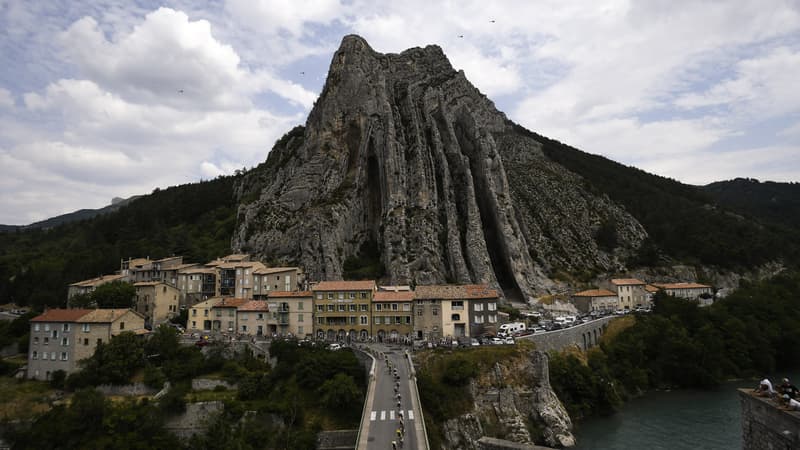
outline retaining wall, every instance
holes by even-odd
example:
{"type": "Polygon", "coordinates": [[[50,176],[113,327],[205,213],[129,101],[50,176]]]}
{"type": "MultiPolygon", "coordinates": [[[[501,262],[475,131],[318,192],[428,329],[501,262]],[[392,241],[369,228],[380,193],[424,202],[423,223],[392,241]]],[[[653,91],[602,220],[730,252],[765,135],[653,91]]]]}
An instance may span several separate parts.
{"type": "Polygon", "coordinates": [[[555,350],[561,350],[570,346],[576,345],[584,351],[598,344],[600,339],[604,332],[609,321],[614,319],[614,317],[605,317],[600,319],[561,330],[534,334],[517,338],[530,340],[535,343],[538,350],[548,351],[555,350]]]}
{"type": "Polygon", "coordinates": [[[792,412],[783,410],[771,399],[755,396],[750,389],[739,389],[739,393],[741,405],[742,445],[742,450],[787,450],[800,448],[800,412],[792,412]]]}

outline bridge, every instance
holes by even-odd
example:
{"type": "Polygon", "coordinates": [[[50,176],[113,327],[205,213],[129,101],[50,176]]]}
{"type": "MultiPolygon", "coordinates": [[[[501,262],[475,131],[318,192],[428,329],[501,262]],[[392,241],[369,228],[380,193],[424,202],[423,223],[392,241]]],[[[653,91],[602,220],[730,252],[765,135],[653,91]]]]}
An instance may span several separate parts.
{"type": "Polygon", "coordinates": [[[367,344],[358,348],[372,358],[372,365],[369,375],[369,383],[356,448],[357,450],[392,449],[392,441],[397,442],[397,449],[408,450],[429,450],[429,445],[422,410],[416,383],[416,373],[406,347],[377,344],[367,344]],[[397,429],[402,429],[402,442],[398,438],[397,429]]]}
{"type": "Polygon", "coordinates": [[[536,348],[544,351],[561,350],[567,347],[576,345],[583,350],[587,350],[592,347],[599,344],[600,337],[604,334],[607,324],[615,317],[605,317],[564,329],[524,336],[517,338],[530,340],[536,344],[536,348]]]}

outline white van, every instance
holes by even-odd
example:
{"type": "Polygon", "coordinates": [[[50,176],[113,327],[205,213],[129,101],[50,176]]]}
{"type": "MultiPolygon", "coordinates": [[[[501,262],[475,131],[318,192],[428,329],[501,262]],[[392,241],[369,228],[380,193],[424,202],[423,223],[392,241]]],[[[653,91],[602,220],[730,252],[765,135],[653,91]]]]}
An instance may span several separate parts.
{"type": "Polygon", "coordinates": [[[500,325],[498,335],[507,336],[511,336],[515,334],[526,330],[526,325],[521,322],[516,322],[510,323],[500,325]]]}

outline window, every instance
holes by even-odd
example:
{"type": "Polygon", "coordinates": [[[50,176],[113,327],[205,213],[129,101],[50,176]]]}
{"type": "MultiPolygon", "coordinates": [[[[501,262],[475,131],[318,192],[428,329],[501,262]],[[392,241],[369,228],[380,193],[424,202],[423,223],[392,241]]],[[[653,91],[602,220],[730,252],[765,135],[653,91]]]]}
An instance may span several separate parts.
{"type": "Polygon", "coordinates": [[[233,309],[229,309],[229,313],[228,315],[229,317],[233,317],[235,312],[233,309]]]}
{"type": "Polygon", "coordinates": [[[344,294],[343,292],[339,292],[338,295],[338,299],[343,300],[344,298],[344,294]]]}
{"type": "Polygon", "coordinates": [[[208,311],[209,313],[208,309],[205,309],[204,312],[204,317],[208,317],[208,311]]]}
{"type": "Polygon", "coordinates": [[[69,346],[69,339],[67,338],[62,338],[61,346],[69,346]]]}
{"type": "Polygon", "coordinates": [[[463,301],[452,301],[451,305],[453,310],[463,310],[464,306],[463,305],[463,301]]]}
{"type": "Polygon", "coordinates": [[[82,325],[82,331],[85,332],[89,332],[90,330],[90,324],[86,323],[82,325]]]}
{"type": "Polygon", "coordinates": [[[350,299],[354,299],[356,298],[356,294],[354,292],[350,292],[348,295],[350,299]]]}
{"type": "Polygon", "coordinates": [[[360,307],[360,311],[364,312],[368,311],[368,305],[366,304],[361,304],[360,307]]]}
{"type": "Polygon", "coordinates": [[[493,302],[487,304],[487,310],[490,311],[495,311],[497,308],[497,304],[493,302]]]}
{"type": "Polygon", "coordinates": [[[451,320],[454,321],[460,321],[460,314],[452,314],[451,316],[451,320]]]}
{"type": "Polygon", "coordinates": [[[321,325],[324,324],[324,318],[322,317],[318,317],[318,319],[317,323],[321,325]]]}
{"type": "Polygon", "coordinates": [[[36,344],[40,343],[39,342],[39,337],[34,337],[33,339],[33,343],[36,344]]]}
{"type": "Polygon", "coordinates": [[[119,328],[120,330],[124,330],[125,328],[125,322],[120,322],[119,328]]]}
{"type": "Polygon", "coordinates": [[[355,325],[357,323],[357,319],[356,316],[350,316],[349,318],[349,322],[351,325],[355,325]]]}
{"type": "Polygon", "coordinates": [[[56,339],[57,337],[58,339],[58,330],[52,330],[52,338],[56,339]]]}
{"type": "Polygon", "coordinates": [[[317,305],[317,308],[316,308],[318,312],[324,312],[324,306],[322,305],[317,305]]]}
{"type": "Polygon", "coordinates": [[[63,323],[63,331],[65,332],[69,332],[70,330],[70,325],[69,323],[65,323],[64,325],[63,323]]]}
{"type": "Polygon", "coordinates": [[[475,303],[474,306],[474,311],[479,312],[483,311],[484,305],[481,303],[475,303]]]}
{"type": "Polygon", "coordinates": [[[89,344],[89,340],[88,338],[84,338],[83,344],[84,346],[88,346],[89,344]]]}
{"type": "Polygon", "coordinates": [[[404,303],[402,306],[402,310],[405,311],[410,311],[411,309],[411,304],[409,303],[404,303]]]}
{"type": "Polygon", "coordinates": [[[397,324],[401,324],[402,322],[402,317],[400,316],[395,316],[395,320],[394,323],[397,324]]]}
{"type": "Polygon", "coordinates": [[[357,305],[354,304],[350,304],[348,309],[349,309],[350,312],[354,312],[357,311],[357,305]]]}
{"type": "Polygon", "coordinates": [[[381,311],[382,309],[382,305],[380,304],[375,304],[375,311],[381,311]]]}
{"type": "Polygon", "coordinates": [[[304,322],[304,319],[303,314],[298,314],[297,319],[298,322],[304,322]]]}
{"type": "Polygon", "coordinates": [[[56,360],[56,352],[51,352],[50,357],[51,360],[56,360]]]}
{"type": "Polygon", "coordinates": [[[391,305],[392,311],[397,311],[398,309],[398,304],[396,303],[392,303],[391,305]]]}
{"type": "Polygon", "coordinates": [[[343,312],[345,311],[345,305],[343,304],[339,304],[338,307],[338,311],[343,312]]]}
{"type": "Polygon", "coordinates": [[[331,312],[335,311],[335,305],[330,304],[328,305],[327,306],[327,311],[330,312],[331,312]]]}
{"type": "Polygon", "coordinates": [[[484,322],[484,316],[482,315],[476,315],[475,318],[474,323],[479,324],[485,323],[484,322]]]}
{"type": "Polygon", "coordinates": [[[318,300],[322,300],[323,298],[323,297],[322,293],[318,293],[317,292],[316,297],[318,300]]]}
{"type": "Polygon", "coordinates": [[[375,316],[374,319],[374,324],[377,325],[381,324],[382,322],[382,317],[380,316],[375,316]]]}
{"type": "Polygon", "coordinates": [[[298,335],[304,335],[304,327],[302,326],[298,326],[298,335]]]}
{"type": "Polygon", "coordinates": [[[361,299],[367,299],[367,292],[362,292],[360,293],[361,299]]]}
{"type": "Polygon", "coordinates": [[[420,316],[424,315],[423,314],[423,312],[422,308],[419,308],[417,311],[417,315],[420,316]]]}
{"type": "Polygon", "coordinates": [[[244,333],[248,332],[247,331],[247,326],[245,325],[243,325],[241,326],[242,330],[240,330],[244,333]]]}
{"type": "Polygon", "coordinates": [[[198,328],[196,326],[196,321],[192,321],[192,328],[194,329],[198,328]]]}
{"type": "Polygon", "coordinates": [[[406,325],[410,325],[411,323],[411,316],[405,316],[405,323],[406,325]]]}
{"type": "Polygon", "coordinates": [[[488,322],[491,323],[496,323],[497,319],[497,316],[494,314],[490,314],[488,317],[488,322]]]}
{"type": "Polygon", "coordinates": [[[97,345],[103,344],[101,343],[103,342],[101,338],[98,338],[96,342],[97,345]]]}
{"type": "Polygon", "coordinates": [[[334,294],[332,293],[328,293],[327,297],[329,300],[333,300],[334,298],[334,294]]]}
{"type": "Polygon", "coordinates": [[[304,310],[303,302],[298,302],[298,308],[296,309],[300,310],[304,310]]]}
{"type": "Polygon", "coordinates": [[[38,355],[37,351],[33,351],[32,354],[32,359],[34,359],[34,360],[38,359],[38,355]]]}
{"type": "Polygon", "coordinates": [[[368,325],[368,316],[364,315],[363,315],[361,316],[360,317],[360,324],[363,325],[368,325]]]}
{"type": "Polygon", "coordinates": [[[43,340],[43,345],[48,345],[49,343],[49,337],[44,337],[43,340]]]}
{"type": "Polygon", "coordinates": [[[40,325],[41,324],[38,323],[34,324],[34,331],[40,331],[40,325]]]}
{"type": "Polygon", "coordinates": [[[67,352],[61,352],[61,353],[60,357],[61,361],[66,361],[68,360],[68,356],[67,352]]]}
{"type": "Polygon", "coordinates": [[[257,319],[259,320],[263,320],[264,316],[263,318],[263,313],[257,313],[257,319]]]}
{"type": "Polygon", "coordinates": [[[438,312],[438,308],[432,308],[432,315],[434,316],[438,316],[439,310],[438,312]]]}
{"type": "Polygon", "coordinates": [[[50,324],[45,324],[44,327],[44,331],[50,331],[50,324]]]}
{"type": "Polygon", "coordinates": [[[228,329],[232,331],[234,328],[234,323],[233,321],[229,321],[228,324],[228,329]]]}
{"type": "Polygon", "coordinates": [[[216,316],[219,317],[223,316],[222,315],[222,311],[221,310],[217,310],[216,312],[216,316]]]}

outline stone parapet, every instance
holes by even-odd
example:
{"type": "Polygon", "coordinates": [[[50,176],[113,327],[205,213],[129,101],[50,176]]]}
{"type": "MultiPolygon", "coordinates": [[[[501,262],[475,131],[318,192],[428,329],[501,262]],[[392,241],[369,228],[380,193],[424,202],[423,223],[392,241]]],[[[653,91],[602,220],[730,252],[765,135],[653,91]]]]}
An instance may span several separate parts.
{"type": "Polygon", "coordinates": [[[800,448],[800,412],[784,410],[777,400],[755,395],[750,389],[739,389],[742,416],[741,420],[742,426],[742,450],[771,450],[796,449],[800,448]]]}

